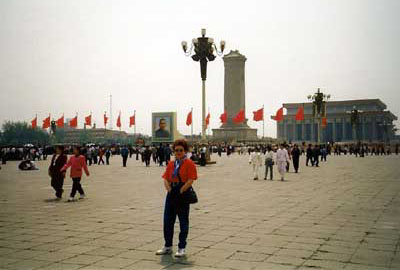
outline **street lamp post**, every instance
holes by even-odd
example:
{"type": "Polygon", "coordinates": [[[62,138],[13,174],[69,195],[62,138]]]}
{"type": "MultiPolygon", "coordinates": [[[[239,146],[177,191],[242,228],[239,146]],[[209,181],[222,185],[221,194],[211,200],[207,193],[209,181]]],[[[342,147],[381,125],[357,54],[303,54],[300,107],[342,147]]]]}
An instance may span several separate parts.
{"type": "Polygon", "coordinates": [[[186,41],[182,41],[181,45],[184,52],[186,56],[190,56],[194,48],[194,54],[191,56],[193,60],[200,63],[200,67],[202,83],[202,141],[206,141],[206,125],[205,121],[206,107],[206,99],[205,84],[207,72],[207,62],[215,60],[214,49],[217,55],[222,56],[225,46],[225,41],[220,41],[220,50],[219,52],[214,42],[213,38],[206,37],[206,29],[201,29],[201,37],[196,38],[192,39],[191,47],[188,50],[188,45],[186,41]]]}
{"type": "Polygon", "coordinates": [[[346,112],[351,114],[352,136],[355,141],[359,140],[359,139],[357,135],[357,129],[359,125],[360,119],[360,113],[364,112],[355,108],[357,107],[355,106],[353,106],[353,108],[349,113],[348,111],[346,112]]]}
{"type": "Polygon", "coordinates": [[[312,114],[313,112],[313,120],[317,119],[317,143],[320,144],[321,140],[321,125],[322,117],[326,117],[326,102],[331,98],[330,94],[325,95],[321,91],[320,93],[320,88],[318,88],[316,93],[313,93],[315,94],[307,96],[308,100],[312,101],[313,109],[312,114]]]}

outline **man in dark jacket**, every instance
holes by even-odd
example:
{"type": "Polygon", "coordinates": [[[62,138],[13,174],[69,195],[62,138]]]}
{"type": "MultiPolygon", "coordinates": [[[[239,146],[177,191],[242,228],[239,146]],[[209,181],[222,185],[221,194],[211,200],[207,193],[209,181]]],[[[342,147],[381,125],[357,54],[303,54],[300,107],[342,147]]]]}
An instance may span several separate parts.
{"type": "Polygon", "coordinates": [[[152,153],[152,152],[149,147],[150,146],[146,146],[145,151],[144,149],[143,155],[146,167],[149,167],[150,165],[150,161],[152,153]]]}
{"type": "Polygon", "coordinates": [[[157,155],[159,162],[159,166],[163,166],[164,159],[165,157],[165,153],[164,148],[162,144],[161,143],[157,150],[157,155]]]}
{"type": "Polygon", "coordinates": [[[321,154],[320,146],[318,145],[317,144],[314,148],[313,153],[313,165],[316,165],[314,166],[319,167],[319,157],[321,154]]]}
{"type": "Polygon", "coordinates": [[[291,152],[293,162],[294,170],[295,168],[295,173],[298,173],[299,163],[299,161],[301,153],[297,145],[298,144],[295,144],[293,150],[291,152]]]}
{"type": "Polygon", "coordinates": [[[49,175],[51,178],[51,185],[57,193],[55,194],[58,200],[62,198],[63,189],[63,185],[65,176],[65,171],[61,173],[61,169],[67,162],[67,157],[64,153],[64,146],[59,145],[57,146],[56,147],[56,152],[53,156],[48,170],[49,175]]]}
{"type": "Polygon", "coordinates": [[[310,160],[312,167],[313,165],[313,158],[312,160],[313,155],[313,151],[311,147],[311,144],[309,144],[306,151],[306,165],[307,167],[310,160]]]}
{"type": "Polygon", "coordinates": [[[123,161],[123,167],[126,167],[128,157],[129,153],[129,151],[127,147],[125,146],[123,146],[120,153],[122,157],[123,161]]]}

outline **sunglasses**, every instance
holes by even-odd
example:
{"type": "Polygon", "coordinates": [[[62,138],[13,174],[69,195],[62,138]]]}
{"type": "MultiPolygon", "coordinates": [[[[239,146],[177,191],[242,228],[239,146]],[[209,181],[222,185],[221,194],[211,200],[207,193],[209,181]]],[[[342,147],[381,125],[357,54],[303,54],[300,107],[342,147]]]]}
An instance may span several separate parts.
{"type": "Polygon", "coordinates": [[[174,152],[184,152],[184,149],[178,148],[179,149],[174,149],[174,152]]]}

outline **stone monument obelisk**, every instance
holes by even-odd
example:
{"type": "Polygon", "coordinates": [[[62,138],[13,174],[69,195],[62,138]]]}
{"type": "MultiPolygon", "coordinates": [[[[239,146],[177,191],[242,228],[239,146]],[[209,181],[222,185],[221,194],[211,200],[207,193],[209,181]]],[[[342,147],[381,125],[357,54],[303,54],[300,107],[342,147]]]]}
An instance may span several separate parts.
{"type": "Polygon", "coordinates": [[[250,128],[247,124],[247,118],[243,123],[237,124],[233,122],[233,118],[237,115],[240,110],[245,110],[245,63],[247,59],[244,55],[240,54],[238,50],[231,51],[231,52],[223,57],[225,70],[224,87],[224,109],[227,114],[227,122],[223,124],[219,129],[213,129],[213,138],[217,140],[223,140],[227,141],[238,140],[257,140],[257,129],[250,128]]]}

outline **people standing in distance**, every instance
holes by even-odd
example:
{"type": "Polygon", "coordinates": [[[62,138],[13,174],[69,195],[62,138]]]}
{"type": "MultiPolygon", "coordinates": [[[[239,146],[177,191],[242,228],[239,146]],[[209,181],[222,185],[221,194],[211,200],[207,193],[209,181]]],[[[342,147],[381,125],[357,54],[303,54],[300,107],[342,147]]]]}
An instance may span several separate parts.
{"type": "Polygon", "coordinates": [[[273,167],[275,158],[275,154],[272,150],[271,146],[269,144],[267,147],[267,151],[265,155],[265,175],[264,180],[267,180],[268,170],[270,171],[270,179],[272,182],[273,178],[273,167]]]}
{"type": "Polygon", "coordinates": [[[85,194],[80,183],[82,175],[82,169],[84,170],[86,175],[88,176],[90,175],[86,163],[85,158],[84,156],[80,154],[80,146],[75,146],[73,149],[73,156],[70,157],[67,164],[65,164],[61,170],[61,172],[65,172],[69,167],[71,167],[70,172],[70,176],[72,179],[73,183],[71,192],[70,197],[68,200],[69,202],[74,201],[74,197],[77,191],[80,193],[80,199],[81,199],[85,198],[85,194]]]}
{"type": "Polygon", "coordinates": [[[129,152],[128,148],[124,145],[121,150],[121,153],[120,151],[123,161],[123,167],[126,167],[128,157],[129,153],[129,152]]]}
{"type": "Polygon", "coordinates": [[[254,148],[252,152],[250,155],[249,160],[249,164],[253,165],[252,166],[253,172],[253,180],[258,180],[258,175],[260,166],[262,166],[262,159],[260,151],[257,147],[255,150],[254,148]]]}
{"type": "Polygon", "coordinates": [[[277,151],[276,158],[278,170],[281,176],[281,181],[284,181],[284,178],[286,170],[287,163],[289,160],[289,158],[287,150],[285,149],[283,144],[280,144],[279,148],[277,151]]]}
{"type": "Polygon", "coordinates": [[[157,255],[171,254],[173,242],[174,226],[176,219],[177,215],[179,219],[180,228],[178,250],[175,255],[177,257],[182,257],[186,255],[185,249],[187,244],[187,238],[189,230],[189,215],[190,205],[182,200],[182,194],[190,188],[195,180],[197,180],[197,172],[196,167],[193,161],[187,158],[187,153],[189,148],[186,140],[176,140],[173,145],[173,149],[175,153],[175,161],[168,163],[166,170],[162,177],[164,180],[164,185],[167,193],[164,210],[164,222],[163,227],[165,244],[164,247],[156,252],[157,255]]]}
{"type": "Polygon", "coordinates": [[[48,173],[51,178],[51,185],[54,189],[56,192],[55,194],[58,201],[62,198],[63,189],[63,185],[65,176],[65,172],[61,172],[61,170],[67,162],[67,157],[64,152],[64,146],[60,145],[57,145],[55,149],[55,153],[52,158],[48,171],[48,173]]]}
{"type": "Polygon", "coordinates": [[[295,172],[296,173],[298,173],[299,165],[299,161],[301,153],[301,152],[297,144],[295,144],[293,150],[291,152],[293,164],[295,172]]]}

